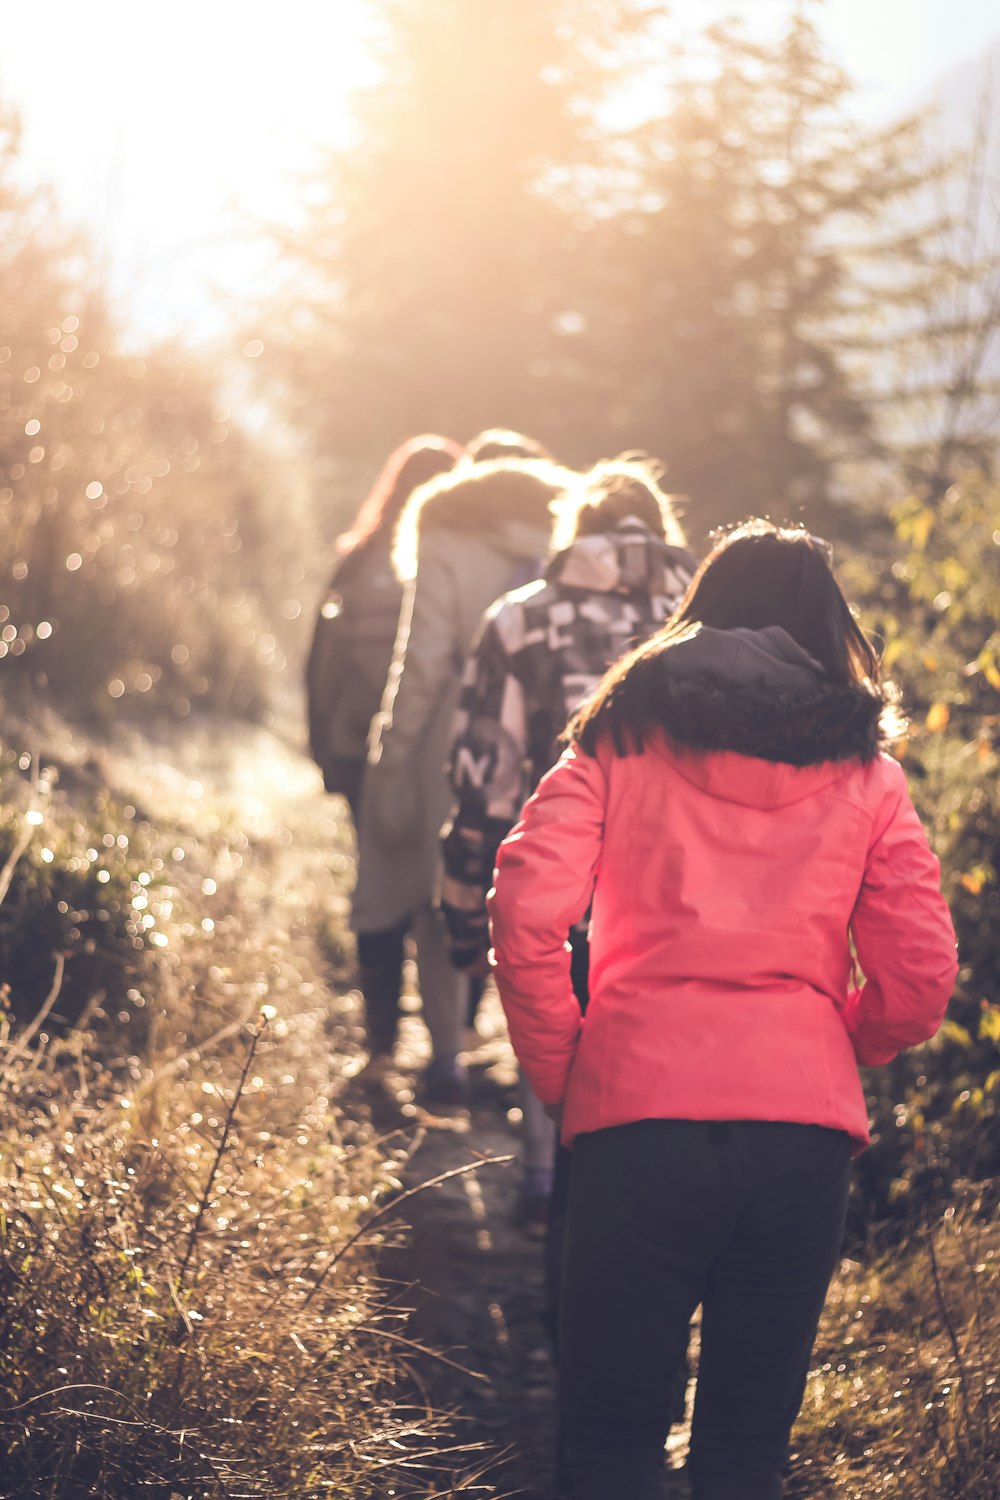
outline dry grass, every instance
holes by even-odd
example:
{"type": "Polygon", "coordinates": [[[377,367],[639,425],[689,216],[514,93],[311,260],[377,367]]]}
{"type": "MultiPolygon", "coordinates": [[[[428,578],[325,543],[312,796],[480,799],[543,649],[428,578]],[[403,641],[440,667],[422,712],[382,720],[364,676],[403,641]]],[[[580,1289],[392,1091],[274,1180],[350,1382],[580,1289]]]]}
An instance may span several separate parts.
{"type": "MultiPolygon", "coordinates": [[[[142,1032],[97,1001],[73,1028],[41,1023],[30,1037],[8,1017],[0,1027],[0,1066],[7,1096],[0,1129],[0,1438],[3,1499],[174,1497],[410,1496],[430,1493],[455,1434],[416,1396],[403,1295],[379,1282],[372,1252],[394,1229],[388,1206],[413,1140],[380,1137],[349,1099],[349,1076],[357,1061],[355,1000],[329,996],[315,934],[341,920],[352,857],[329,804],[316,796],[308,769],[266,737],[242,730],[224,747],[210,733],[186,740],[186,764],[160,765],[152,745],[137,742],[100,760],[101,777],[126,806],[157,809],[144,835],[163,868],[158,894],[165,945],[137,956],[131,989],[141,1002],[142,1032]]],[[[63,798],[56,787],[37,836],[55,847],[60,826],[88,815],[78,792],[63,798]]],[[[476,1491],[479,1456],[470,1448],[451,1487],[476,1491]]],[[[9,783],[6,801],[16,805],[20,790],[9,783]]]]}
{"type": "Polygon", "coordinates": [[[796,1438],[802,1497],[834,1495],[856,1500],[884,1495],[906,1500],[996,1500],[1000,1493],[1000,1429],[996,1409],[996,1376],[1000,1307],[996,1298],[1000,1276],[1000,1226],[983,1215],[984,1202],[971,1192],[961,1208],[950,1208],[942,1222],[915,1236],[904,1248],[866,1268],[847,1261],[829,1297],[796,1438]]]}

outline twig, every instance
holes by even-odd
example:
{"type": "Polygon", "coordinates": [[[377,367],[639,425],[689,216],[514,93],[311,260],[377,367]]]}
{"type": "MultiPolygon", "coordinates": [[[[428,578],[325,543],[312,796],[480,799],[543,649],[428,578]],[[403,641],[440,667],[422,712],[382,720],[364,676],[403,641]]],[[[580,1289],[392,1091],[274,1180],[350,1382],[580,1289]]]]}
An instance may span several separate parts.
{"type": "MultiPolygon", "coordinates": [[[[176,1430],[165,1427],[150,1418],[122,1391],[106,1384],[95,1382],[80,1382],[60,1385],[38,1393],[18,1403],[0,1409],[0,1418],[5,1418],[49,1398],[75,1391],[90,1391],[99,1392],[113,1397],[136,1415],[136,1426],[147,1427],[163,1435],[183,1440],[188,1436],[197,1435],[197,1429],[188,1426],[176,1430]]],[[[97,1414],[83,1413],[88,1416],[97,1414]]]]}
{"type": "Polygon", "coordinates": [[[26,821],[0,873],[0,904],[2,904],[8,893],[14,872],[19,861],[27,849],[34,835],[35,823],[26,821]]]}
{"type": "Polygon", "coordinates": [[[55,953],[55,966],[52,984],[47,996],[32,1021],[16,1040],[12,1046],[0,1075],[0,1083],[5,1082],[12,1062],[19,1056],[26,1052],[31,1041],[41,1028],[56,1002],[62,988],[66,956],[64,952],[55,953]]]}
{"type": "Polygon", "coordinates": [[[91,993],[80,1016],[73,1023],[70,1030],[75,1033],[82,1035],[86,1030],[95,1012],[107,997],[107,990],[99,989],[91,993]]]}
{"type": "Polygon", "coordinates": [[[376,1223],[409,1199],[430,1188],[440,1185],[449,1180],[474,1172],[485,1166],[508,1164],[516,1159],[512,1154],[498,1157],[486,1157],[453,1169],[425,1181],[393,1197],[389,1202],[369,1216],[330,1259],[303,1300],[302,1307],[307,1306],[322,1285],[326,1277],[353,1245],[376,1223]]]}
{"type": "Polygon", "coordinates": [[[253,1032],[242,1072],[226,1117],[225,1122],[209,1175],[202,1194],[175,1282],[176,1295],[179,1300],[185,1278],[202,1224],[209,1205],[214,1184],[231,1132],[236,1113],[249,1073],[259,1041],[268,1023],[268,1016],[262,1012],[253,1032]]]}
{"type": "Polygon", "coordinates": [[[131,1096],[134,1102],[141,1099],[162,1080],[192,1062],[201,1060],[210,1049],[241,1031],[251,1020],[258,1007],[256,1000],[242,1016],[218,1029],[204,1040],[188,1050],[177,1054],[157,1069],[134,1089],[131,1096]]]}
{"type": "Polygon", "coordinates": [[[937,1304],[948,1336],[957,1370],[957,1380],[962,1407],[967,1429],[972,1425],[969,1405],[968,1380],[968,1366],[961,1349],[951,1313],[946,1301],[940,1275],[939,1265],[932,1230],[926,1238],[937,1304]]]}
{"type": "Polygon", "coordinates": [[[440,1352],[402,1335],[379,1328],[362,1327],[359,1331],[366,1332],[373,1338],[377,1339],[381,1338],[404,1345],[411,1350],[445,1365],[470,1378],[487,1384],[491,1384],[489,1376],[481,1372],[473,1370],[440,1352]]]}

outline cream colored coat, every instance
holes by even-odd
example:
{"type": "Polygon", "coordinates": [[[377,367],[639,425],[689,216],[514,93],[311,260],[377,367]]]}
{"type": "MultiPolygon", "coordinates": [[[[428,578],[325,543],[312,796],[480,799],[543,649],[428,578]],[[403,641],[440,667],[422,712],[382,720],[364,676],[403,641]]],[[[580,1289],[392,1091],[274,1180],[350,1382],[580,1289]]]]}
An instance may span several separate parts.
{"type": "Polygon", "coordinates": [[[545,558],[551,536],[550,504],[576,476],[549,463],[499,463],[460,467],[414,492],[400,521],[394,560],[406,590],[393,659],[379,715],[373,721],[362,806],[358,881],[353,904],[353,925],[358,932],[376,931],[397,923],[433,899],[438,880],[441,826],[449,811],[451,792],[445,767],[464,662],[487,607],[514,584],[526,581],[525,566],[545,558]]]}

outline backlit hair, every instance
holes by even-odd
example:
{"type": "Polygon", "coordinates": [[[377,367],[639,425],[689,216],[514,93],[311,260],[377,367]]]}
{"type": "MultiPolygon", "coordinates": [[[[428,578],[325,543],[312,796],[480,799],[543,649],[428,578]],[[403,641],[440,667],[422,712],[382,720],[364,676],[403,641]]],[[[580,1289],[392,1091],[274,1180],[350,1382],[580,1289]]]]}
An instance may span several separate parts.
{"type": "Polygon", "coordinates": [[[629,516],[639,520],[655,535],[676,546],[686,546],[683,531],[674,513],[671,497],[662,490],[657,482],[655,462],[647,459],[619,458],[598,463],[557,502],[553,545],[558,551],[581,537],[611,530],[629,516]]]}
{"type": "Polygon", "coordinates": [[[380,538],[389,547],[395,525],[407,499],[416,488],[440,474],[449,471],[464,454],[460,445],[446,438],[433,434],[419,436],[401,444],[388,458],[350,528],[336,539],[338,553],[345,555],[380,538]]]}

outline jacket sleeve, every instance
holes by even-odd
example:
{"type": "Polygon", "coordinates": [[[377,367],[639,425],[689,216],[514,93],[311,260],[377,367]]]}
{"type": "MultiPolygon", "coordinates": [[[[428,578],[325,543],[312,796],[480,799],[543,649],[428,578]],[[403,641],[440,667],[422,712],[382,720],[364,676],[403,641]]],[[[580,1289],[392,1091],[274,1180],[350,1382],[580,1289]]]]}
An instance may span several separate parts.
{"type": "Polygon", "coordinates": [[[608,784],[601,763],[571,746],[543,780],[523,811],[522,817],[500,848],[494,888],[489,897],[494,969],[514,1048],[538,1098],[545,1104],[562,1103],[582,1024],[581,1012],[571,986],[568,931],[583,916],[590,903],[602,848],[608,784]]]}
{"type": "Polygon", "coordinates": [[[406,843],[420,827],[419,784],[416,770],[421,745],[442,700],[461,672],[462,654],[456,648],[456,627],[454,621],[454,584],[445,553],[432,542],[421,550],[416,580],[406,588],[390,670],[379,711],[371,723],[365,813],[376,822],[379,834],[387,844],[406,843]]]}
{"type": "Polygon", "coordinates": [[[864,980],[849,996],[843,1016],[859,1062],[864,1065],[886,1064],[901,1050],[930,1039],[941,1024],[957,976],[956,941],[950,913],[940,891],[940,869],[909,796],[902,767],[889,761],[891,784],[874,827],[861,888],[850,923],[864,980]]]}
{"type": "Polygon", "coordinates": [[[450,757],[450,779],[455,798],[452,815],[442,834],[444,873],[440,902],[447,926],[452,958],[457,967],[468,967],[485,955],[489,945],[486,899],[500,843],[514,824],[529,789],[526,776],[527,732],[523,686],[506,647],[499,614],[520,608],[508,601],[487,615],[477,644],[466,662],[450,757]]]}

